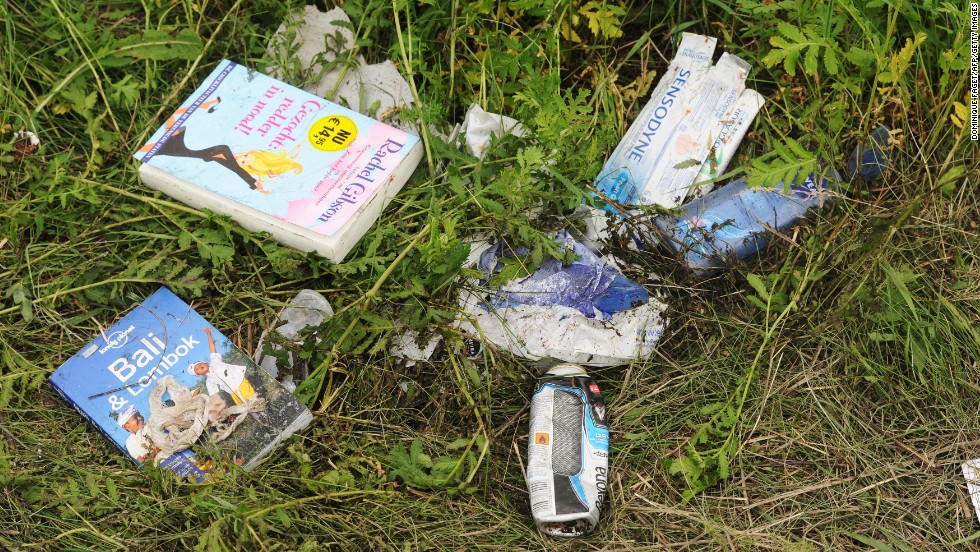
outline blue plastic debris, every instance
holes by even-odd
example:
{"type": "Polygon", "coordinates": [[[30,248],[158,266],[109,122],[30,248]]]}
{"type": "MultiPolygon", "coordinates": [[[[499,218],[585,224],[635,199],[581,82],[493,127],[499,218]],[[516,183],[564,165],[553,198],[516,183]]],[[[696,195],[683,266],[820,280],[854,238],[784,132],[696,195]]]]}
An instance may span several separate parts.
{"type": "MultiPolygon", "coordinates": [[[[583,245],[573,240],[569,240],[576,258],[571,264],[564,265],[556,259],[544,260],[530,276],[509,281],[487,296],[488,306],[498,309],[519,304],[543,306],[564,306],[574,308],[588,318],[596,317],[597,312],[606,317],[645,303],[649,300],[649,293],[640,285],[627,279],[614,267],[599,258],[583,245]]],[[[485,284],[504,266],[503,259],[524,253],[520,251],[509,254],[504,244],[498,243],[482,254],[477,267],[486,273],[485,284]]],[[[569,238],[566,232],[562,232],[556,237],[560,240],[569,238]]]]}
{"type": "Polygon", "coordinates": [[[581,242],[563,231],[554,238],[576,258],[571,264],[549,259],[544,261],[529,275],[512,278],[501,285],[496,284],[501,270],[513,259],[526,254],[526,250],[509,248],[508,244],[477,242],[471,252],[470,265],[482,271],[482,276],[468,281],[461,291],[458,327],[467,338],[530,360],[556,360],[594,366],[607,366],[627,363],[648,357],[662,334],[667,321],[665,314],[667,307],[660,297],[624,276],[615,265],[599,257],[581,242]]]}
{"type": "Polygon", "coordinates": [[[890,131],[888,127],[881,125],[872,131],[865,142],[857,146],[850,156],[847,163],[847,172],[852,175],[857,174],[865,181],[873,181],[880,177],[888,167],[888,155],[891,148],[890,142],[890,131]]]}
{"type": "MultiPolygon", "coordinates": [[[[810,173],[803,179],[799,173],[791,182],[788,191],[782,183],[770,188],[755,187],[749,188],[745,177],[739,178],[681,207],[679,216],[663,215],[653,222],[666,238],[664,242],[676,253],[683,255],[683,262],[698,275],[705,275],[712,269],[724,266],[731,257],[745,258],[761,251],[769,245],[772,232],[785,232],[806,217],[810,211],[837,197],[833,184],[841,180],[839,173],[831,168],[810,173]]],[[[887,127],[879,126],[853,152],[848,163],[849,174],[859,174],[866,182],[879,178],[887,167],[890,135],[887,127]]]]}

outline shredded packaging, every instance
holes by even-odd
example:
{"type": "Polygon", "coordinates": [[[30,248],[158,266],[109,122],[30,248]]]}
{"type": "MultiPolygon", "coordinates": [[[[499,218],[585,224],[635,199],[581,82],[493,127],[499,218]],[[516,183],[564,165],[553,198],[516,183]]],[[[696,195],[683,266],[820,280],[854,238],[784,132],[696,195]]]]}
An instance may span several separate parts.
{"type": "Polygon", "coordinates": [[[498,268],[503,254],[498,244],[473,245],[470,264],[487,274],[483,281],[473,281],[460,293],[460,308],[462,315],[456,322],[459,329],[472,338],[531,360],[553,359],[585,365],[604,366],[626,363],[650,355],[666,324],[666,305],[659,297],[650,295],[643,287],[623,277],[621,273],[566,233],[561,233],[555,238],[573,250],[578,259],[566,267],[557,261],[546,261],[532,274],[491,288],[486,282],[498,268]]]}

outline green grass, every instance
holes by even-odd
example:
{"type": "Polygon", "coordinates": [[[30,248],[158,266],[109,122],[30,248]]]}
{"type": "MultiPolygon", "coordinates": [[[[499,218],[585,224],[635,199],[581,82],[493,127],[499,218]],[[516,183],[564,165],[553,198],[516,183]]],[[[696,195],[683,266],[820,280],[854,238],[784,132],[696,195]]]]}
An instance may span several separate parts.
{"type": "Polygon", "coordinates": [[[798,0],[646,4],[591,0],[414,3],[349,0],[343,6],[360,32],[357,49],[370,62],[393,58],[413,81],[420,101],[411,116],[446,134],[472,103],[520,119],[532,137],[500,140],[482,162],[457,151],[431,134],[425,162],[375,227],[341,266],[293,251],[224,219],[180,204],[141,186],[131,154],[223,56],[263,70],[266,43],[288,10],[277,2],[51,2],[0,2],[0,548],[19,550],[625,549],[638,550],[943,550],[975,546],[980,532],[958,465],[980,455],[980,222],[980,152],[963,128],[968,89],[969,38],[966,3],[798,0]],[[571,542],[548,540],[533,530],[523,477],[528,396],[537,367],[498,351],[476,364],[455,353],[454,297],[468,238],[479,235],[508,236],[541,257],[555,251],[547,237],[584,198],[603,161],[641,108],[672,54],[679,31],[707,33],[755,67],[749,84],[768,100],[729,170],[762,181],[787,171],[793,162],[773,153],[798,143],[840,166],[855,142],[881,122],[899,131],[891,169],[880,183],[850,186],[847,195],[762,254],[705,279],[694,278],[657,253],[637,253],[615,240],[608,247],[628,264],[626,273],[669,299],[671,323],[653,356],[629,365],[589,370],[606,394],[612,434],[610,497],[596,534],[571,542]],[[160,284],[169,286],[248,351],[298,289],[313,288],[327,296],[338,314],[317,330],[324,346],[304,351],[320,369],[311,395],[316,422],[256,469],[204,487],[177,483],[161,472],[140,472],[53,391],[46,376],[160,284]],[[441,333],[447,340],[430,361],[408,367],[386,354],[390,337],[406,328],[441,333]],[[34,131],[42,144],[34,151],[14,136],[20,130],[34,131]]]}

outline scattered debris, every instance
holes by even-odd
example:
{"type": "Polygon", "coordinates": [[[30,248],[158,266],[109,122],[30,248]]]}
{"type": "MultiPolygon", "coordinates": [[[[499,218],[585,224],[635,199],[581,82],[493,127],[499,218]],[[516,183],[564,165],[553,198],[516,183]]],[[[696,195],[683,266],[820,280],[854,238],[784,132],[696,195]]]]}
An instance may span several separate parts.
{"type": "Polygon", "coordinates": [[[460,131],[465,145],[470,154],[482,159],[490,142],[492,136],[502,136],[506,134],[512,134],[519,137],[526,136],[527,130],[516,120],[506,116],[487,112],[476,104],[471,104],[466,113],[460,131]]]}
{"type": "Polygon", "coordinates": [[[38,148],[40,144],[39,137],[33,132],[25,130],[21,130],[14,133],[14,146],[15,154],[18,159],[22,159],[28,155],[33,154],[38,148]]]}
{"type": "Polygon", "coordinates": [[[393,357],[405,360],[405,367],[413,367],[417,362],[426,361],[431,358],[437,347],[442,341],[442,337],[436,334],[432,334],[425,343],[424,347],[420,347],[418,343],[420,339],[419,332],[409,330],[395,337],[389,351],[393,357]]]}
{"type": "Polygon", "coordinates": [[[730,257],[744,258],[767,248],[771,231],[786,231],[804,217],[811,208],[818,207],[833,197],[834,193],[828,189],[830,181],[840,181],[840,176],[835,170],[827,170],[823,175],[816,171],[802,179],[796,178],[790,185],[790,194],[784,193],[782,184],[772,188],[749,188],[746,177],[739,178],[683,206],[679,216],[665,215],[658,216],[654,223],[667,239],[662,241],[681,255],[684,263],[698,275],[704,275],[711,269],[723,266],[730,257]]]}
{"type": "Polygon", "coordinates": [[[14,133],[14,139],[20,141],[25,141],[31,146],[36,147],[40,145],[40,141],[37,135],[33,132],[25,130],[21,130],[14,133]]]}
{"type": "Polygon", "coordinates": [[[879,178],[888,167],[888,159],[894,144],[890,130],[887,126],[881,125],[874,129],[869,135],[867,140],[857,146],[848,158],[847,167],[848,173],[854,176],[858,176],[866,182],[870,182],[879,178]]]}
{"type": "Polygon", "coordinates": [[[554,259],[545,260],[531,275],[512,279],[498,286],[488,284],[505,263],[514,261],[514,255],[501,244],[478,244],[471,251],[470,262],[485,274],[481,281],[471,281],[460,297],[461,316],[456,325],[470,337],[531,360],[553,359],[585,365],[610,365],[626,363],[648,356],[661,335],[666,322],[666,304],[649,294],[645,288],[627,279],[613,266],[600,258],[564,231],[554,238],[573,252],[577,259],[567,266],[554,259]]]}
{"type": "Polygon", "coordinates": [[[291,349],[284,349],[277,341],[291,342],[296,350],[303,347],[303,330],[318,326],[334,314],[332,307],[322,295],[310,289],[303,289],[281,311],[277,320],[284,322],[275,327],[276,338],[266,345],[265,341],[269,338],[267,330],[261,334],[253,359],[262,368],[292,393],[296,386],[309,376],[309,364],[291,349]]]}
{"type": "MultiPolygon", "coordinates": [[[[749,187],[745,177],[739,178],[683,206],[679,216],[659,215],[654,223],[666,239],[661,240],[682,257],[684,263],[698,275],[704,275],[712,269],[722,266],[732,257],[744,258],[767,248],[772,232],[786,231],[808,215],[811,209],[818,208],[838,195],[833,184],[841,180],[841,176],[834,168],[819,168],[805,176],[797,175],[790,183],[788,189],[781,183],[771,188],[749,187]]],[[[850,170],[857,170],[864,180],[872,180],[880,176],[887,166],[888,128],[880,127],[873,131],[865,144],[858,146],[851,156],[850,170]]]]}
{"type": "MultiPolygon", "coordinates": [[[[716,43],[715,38],[684,32],[676,55],[639,115],[604,165],[594,184],[601,198],[626,207],[638,204],[673,208],[683,204],[690,195],[703,195],[707,190],[700,182],[717,177],[724,169],[764,101],[761,95],[744,87],[751,65],[734,55],[723,53],[715,65],[711,62],[716,43]]],[[[607,209],[615,212],[614,205],[607,209]]]]}
{"type": "Polygon", "coordinates": [[[980,459],[972,459],[962,464],[962,472],[966,481],[968,490],[972,504],[973,504],[975,513],[980,521],[980,459]]]}

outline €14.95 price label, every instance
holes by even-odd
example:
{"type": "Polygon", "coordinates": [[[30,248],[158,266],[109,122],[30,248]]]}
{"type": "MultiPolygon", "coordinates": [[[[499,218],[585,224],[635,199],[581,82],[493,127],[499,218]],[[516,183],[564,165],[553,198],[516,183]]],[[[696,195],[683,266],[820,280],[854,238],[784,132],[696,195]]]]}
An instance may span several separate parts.
{"type": "Polygon", "coordinates": [[[342,150],[349,146],[355,139],[357,135],[357,127],[353,120],[343,115],[329,115],[318,120],[311,125],[308,134],[308,140],[316,149],[329,152],[342,150]]]}

